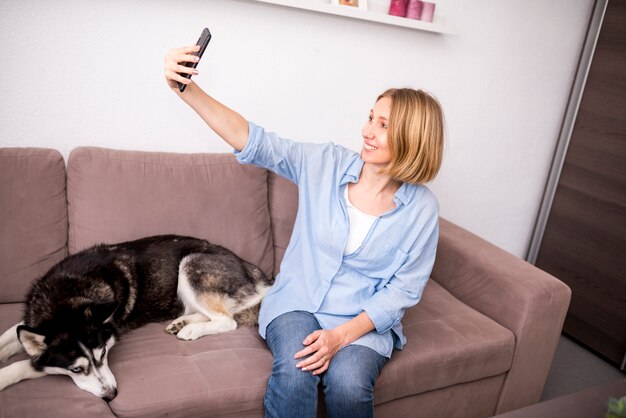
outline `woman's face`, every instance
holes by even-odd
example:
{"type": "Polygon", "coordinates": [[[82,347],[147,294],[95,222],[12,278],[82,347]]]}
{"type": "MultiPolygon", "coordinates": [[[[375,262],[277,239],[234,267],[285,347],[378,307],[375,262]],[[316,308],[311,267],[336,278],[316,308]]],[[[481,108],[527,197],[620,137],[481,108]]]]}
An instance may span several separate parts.
{"type": "Polygon", "coordinates": [[[391,108],[391,99],[386,96],[377,101],[373,109],[371,110],[367,121],[362,128],[362,135],[364,142],[362,149],[361,156],[364,162],[372,164],[382,165],[386,165],[390,162],[392,157],[391,152],[388,147],[387,136],[387,126],[391,108]]]}

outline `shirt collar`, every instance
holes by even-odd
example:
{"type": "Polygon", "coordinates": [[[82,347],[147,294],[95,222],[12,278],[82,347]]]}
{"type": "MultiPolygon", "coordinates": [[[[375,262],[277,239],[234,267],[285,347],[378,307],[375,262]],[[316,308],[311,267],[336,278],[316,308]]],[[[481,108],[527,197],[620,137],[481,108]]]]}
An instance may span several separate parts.
{"type": "Polygon", "coordinates": [[[408,205],[413,197],[418,186],[406,182],[402,184],[402,185],[395,194],[394,200],[399,201],[404,205],[408,205]]]}
{"type": "MultiPolygon", "coordinates": [[[[361,158],[357,156],[348,167],[341,180],[340,185],[344,185],[350,182],[355,183],[358,181],[364,162],[361,158]]],[[[413,197],[418,186],[416,185],[404,182],[395,194],[394,199],[397,203],[401,203],[404,205],[408,205],[413,197]]]]}
{"type": "Polygon", "coordinates": [[[355,183],[357,182],[364,164],[364,161],[357,155],[355,159],[350,163],[340,182],[340,186],[346,184],[350,182],[355,183]]]}

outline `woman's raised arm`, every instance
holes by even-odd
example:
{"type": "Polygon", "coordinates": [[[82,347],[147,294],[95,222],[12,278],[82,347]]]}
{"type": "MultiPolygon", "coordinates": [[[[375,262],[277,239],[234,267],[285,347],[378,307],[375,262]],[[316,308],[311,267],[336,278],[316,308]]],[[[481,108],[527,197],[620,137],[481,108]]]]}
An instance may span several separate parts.
{"type": "Polygon", "coordinates": [[[248,137],[248,123],[240,114],[222,104],[207,94],[195,83],[187,78],[183,77],[178,73],[184,73],[194,75],[198,73],[196,69],[184,65],[184,63],[197,61],[197,57],[193,53],[199,51],[199,46],[186,47],[171,49],[165,57],[164,62],[165,77],[169,87],[184,101],[198,113],[211,129],[236,150],[240,151],[245,147],[248,137]],[[181,93],[178,87],[179,82],[187,85],[185,91],[181,93]]]}

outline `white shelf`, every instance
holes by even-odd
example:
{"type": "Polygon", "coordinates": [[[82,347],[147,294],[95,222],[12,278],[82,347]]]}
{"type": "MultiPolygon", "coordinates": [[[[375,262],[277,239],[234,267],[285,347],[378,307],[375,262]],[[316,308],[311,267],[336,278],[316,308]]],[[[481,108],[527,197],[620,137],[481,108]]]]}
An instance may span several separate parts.
{"type": "Polygon", "coordinates": [[[427,22],[370,11],[355,7],[336,5],[316,0],[252,0],[258,2],[288,7],[306,10],[321,13],[334,15],[401,27],[444,34],[452,34],[453,32],[442,22],[437,20],[441,20],[441,16],[435,15],[434,23],[427,22]]]}

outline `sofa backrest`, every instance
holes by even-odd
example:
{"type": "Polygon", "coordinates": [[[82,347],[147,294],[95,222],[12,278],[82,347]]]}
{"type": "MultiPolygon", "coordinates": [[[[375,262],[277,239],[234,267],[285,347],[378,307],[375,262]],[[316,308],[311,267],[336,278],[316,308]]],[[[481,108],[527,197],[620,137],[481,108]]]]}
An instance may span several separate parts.
{"type": "Polygon", "coordinates": [[[229,248],[245,259],[258,265],[268,274],[276,274],[290,238],[297,209],[297,186],[268,171],[252,166],[239,164],[231,154],[180,154],[113,150],[93,147],[78,147],[69,156],[67,172],[62,155],[57,150],[38,148],[0,148],[0,303],[23,302],[33,280],[38,278],[67,255],[101,242],[119,242],[151,235],[172,233],[200,237],[229,248]]]}
{"type": "Polygon", "coordinates": [[[298,206],[298,189],[295,184],[269,171],[268,181],[269,191],[269,203],[274,249],[274,275],[277,274],[287,246],[291,237],[293,229],[298,206]]]}
{"type": "Polygon", "coordinates": [[[240,165],[231,154],[181,154],[154,152],[122,151],[91,147],[80,147],[73,150],[69,157],[67,171],[67,189],[69,224],[68,252],[73,253],[100,242],[120,242],[158,234],[177,234],[199,237],[228,248],[244,259],[257,265],[267,274],[274,274],[273,234],[271,229],[268,196],[268,171],[249,165],[240,165]]]}
{"type": "Polygon", "coordinates": [[[42,276],[51,267],[67,255],[67,211],[65,190],[66,182],[66,174],[64,160],[59,151],[39,148],[0,148],[0,303],[8,303],[24,301],[31,282],[36,278],[42,276]]]}

